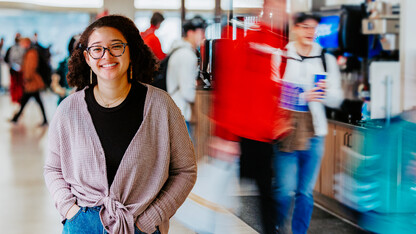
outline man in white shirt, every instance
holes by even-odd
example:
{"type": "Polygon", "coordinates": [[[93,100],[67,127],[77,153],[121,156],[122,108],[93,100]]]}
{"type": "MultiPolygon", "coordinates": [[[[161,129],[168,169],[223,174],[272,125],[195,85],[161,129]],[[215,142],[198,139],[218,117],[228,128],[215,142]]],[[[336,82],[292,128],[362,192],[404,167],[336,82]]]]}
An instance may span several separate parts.
{"type": "Polygon", "coordinates": [[[206,25],[205,20],[198,16],[195,17],[185,22],[183,26],[184,38],[174,42],[170,51],[171,55],[168,62],[166,79],[167,91],[180,109],[185,119],[190,135],[191,135],[190,121],[191,119],[191,105],[194,101],[196,92],[195,90],[196,84],[196,79],[198,75],[198,58],[196,52],[205,37],[205,29],[206,25]]]}
{"type": "Polygon", "coordinates": [[[292,112],[292,119],[296,117],[292,122],[296,123],[290,135],[280,141],[276,148],[274,160],[275,180],[274,196],[277,204],[277,223],[280,232],[286,220],[292,220],[292,234],[306,234],[312,214],[313,206],[313,191],[319,172],[322,157],[324,152],[325,138],[328,132],[327,121],[324,106],[338,108],[343,100],[343,92],[341,88],[341,76],[335,57],[325,52],[321,46],[314,41],[316,29],[320,20],[318,16],[306,13],[295,14],[293,31],[296,40],[286,45],[288,58],[283,80],[289,82],[300,84],[307,88],[304,93],[308,108],[307,112],[292,112]],[[315,82],[315,74],[322,74],[326,72],[325,81],[315,82]],[[292,203],[294,197],[294,206],[292,214],[288,213],[292,203]]]}

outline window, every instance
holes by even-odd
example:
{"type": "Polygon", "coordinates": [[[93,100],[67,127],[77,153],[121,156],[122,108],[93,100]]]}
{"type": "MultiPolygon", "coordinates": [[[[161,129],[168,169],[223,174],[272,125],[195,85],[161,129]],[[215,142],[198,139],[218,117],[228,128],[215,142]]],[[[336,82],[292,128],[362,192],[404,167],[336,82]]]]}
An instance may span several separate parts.
{"type": "Polygon", "coordinates": [[[56,68],[59,62],[65,58],[68,54],[68,44],[70,39],[73,35],[82,33],[85,28],[90,24],[90,15],[87,13],[79,13],[71,12],[67,13],[61,12],[51,13],[53,12],[44,12],[6,9],[2,9],[0,12],[0,25],[2,25],[0,36],[5,38],[5,44],[2,50],[7,50],[10,46],[14,44],[14,39],[16,32],[20,32],[22,36],[32,38],[35,32],[38,34],[38,43],[44,47],[51,46],[50,51],[52,55],[51,58],[51,63],[54,68],[56,68]],[[63,26],[66,30],[61,30],[63,26]]]}
{"type": "MultiPolygon", "coordinates": [[[[159,39],[161,43],[162,49],[164,53],[168,53],[173,42],[177,39],[181,39],[181,21],[180,12],[163,12],[165,19],[161,25],[161,27],[157,30],[155,34],[159,39]]],[[[146,29],[150,27],[150,19],[153,13],[152,11],[136,11],[135,21],[136,25],[141,32],[145,31],[146,29]]]]}
{"type": "MultiPolygon", "coordinates": [[[[233,8],[262,8],[264,0],[233,0],[233,8]]],[[[225,0],[221,2],[221,5],[222,9],[229,9],[229,1],[225,0]]]]}
{"type": "Polygon", "coordinates": [[[215,0],[185,0],[185,5],[186,9],[193,10],[213,10],[215,7],[215,0]]]}

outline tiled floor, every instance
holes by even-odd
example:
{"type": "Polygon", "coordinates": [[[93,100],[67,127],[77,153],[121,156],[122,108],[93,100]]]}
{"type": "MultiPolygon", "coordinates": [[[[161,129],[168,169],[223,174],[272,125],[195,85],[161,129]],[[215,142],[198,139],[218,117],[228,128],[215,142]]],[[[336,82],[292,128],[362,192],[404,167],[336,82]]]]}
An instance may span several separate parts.
{"type": "MultiPolygon", "coordinates": [[[[32,100],[28,105],[18,124],[14,125],[8,122],[16,108],[11,105],[9,95],[0,95],[0,185],[1,189],[0,198],[0,225],[2,232],[11,234],[34,233],[59,233],[61,228],[59,216],[54,207],[49,194],[44,184],[43,175],[43,166],[47,132],[47,127],[40,128],[36,126],[41,122],[41,115],[37,105],[32,100]]],[[[55,103],[55,99],[46,99],[44,98],[49,118],[53,114],[55,103]]]]}
{"type": "MultiPolygon", "coordinates": [[[[16,110],[17,107],[11,104],[8,94],[0,93],[0,216],[0,233],[11,234],[24,234],[28,233],[41,234],[53,234],[60,233],[62,229],[59,215],[45,186],[43,176],[43,166],[45,154],[48,127],[38,127],[42,120],[40,110],[34,100],[30,101],[17,124],[12,124],[8,121],[16,110]]],[[[228,211],[217,219],[216,233],[245,234],[259,233],[254,230],[260,230],[259,211],[257,205],[255,187],[248,182],[242,187],[235,186],[233,196],[237,197],[238,217],[228,211]]],[[[315,208],[310,227],[309,233],[322,233],[323,228],[329,233],[361,233],[360,231],[319,209],[315,208]]],[[[57,98],[54,94],[46,92],[41,95],[46,108],[48,119],[51,120],[56,107],[57,98]]],[[[195,232],[186,228],[175,216],[171,219],[170,234],[195,234],[195,232]]],[[[237,180],[230,183],[238,185],[237,180]]],[[[195,209],[195,216],[200,215],[195,209]]]]}
{"type": "MultiPolygon", "coordinates": [[[[15,234],[23,234],[27,233],[42,234],[53,234],[60,233],[62,229],[58,212],[55,209],[51,198],[45,186],[43,176],[43,165],[46,151],[47,127],[38,127],[42,120],[39,108],[32,99],[27,106],[21,118],[17,124],[12,124],[8,121],[16,109],[10,102],[10,97],[6,94],[0,94],[0,206],[0,233],[15,234]]],[[[257,233],[257,232],[231,213],[227,213],[227,233],[257,233]]],[[[43,93],[42,96],[46,109],[47,115],[50,121],[56,108],[56,96],[50,93],[43,93]]],[[[186,228],[173,217],[171,224],[170,233],[177,234],[193,234],[194,232],[186,228]]]]}

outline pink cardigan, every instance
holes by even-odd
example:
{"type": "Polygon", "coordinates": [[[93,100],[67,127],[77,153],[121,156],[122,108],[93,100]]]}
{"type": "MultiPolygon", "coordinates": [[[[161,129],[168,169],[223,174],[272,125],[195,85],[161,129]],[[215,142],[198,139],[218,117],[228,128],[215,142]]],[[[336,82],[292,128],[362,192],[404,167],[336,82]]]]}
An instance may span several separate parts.
{"type": "Polygon", "coordinates": [[[101,206],[100,217],[104,226],[109,233],[134,233],[134,224],[137,223],[141,230],[147,233],[153,233],[158,225],[162,233],[167,233],[169,226],[169,220],[184,201],[195,183],[197,166],[193,146],[188,134],[184,119],[180,111],[169,96],[164,92],[151,86],[147,85],[148,89],[144,109],[144,119],[139,129],[127,149],[118,170],[113,183],[110,188],[107,181],[104,152],[87,108],[85,100],[85,90],[77,92],[67,98],[60,104],[50,125],[48,153],[44,169],[46,184],[55,202],[56,206],[64,221],[67,212],[74,203],[86,207],[101,206]]]}

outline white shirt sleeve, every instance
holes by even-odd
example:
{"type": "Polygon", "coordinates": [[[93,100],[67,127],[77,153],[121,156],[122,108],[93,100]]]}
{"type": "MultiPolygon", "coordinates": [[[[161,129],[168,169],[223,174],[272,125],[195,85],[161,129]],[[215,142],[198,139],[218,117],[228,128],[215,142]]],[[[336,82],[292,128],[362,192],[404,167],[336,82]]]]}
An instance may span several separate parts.
{"type": "Polygon", "coordinates": [[[173,54],[169,60],[168,71],[168,79],[170,79],[172,85],[168,85],[168,89],[169,93],[173,96],[179,95],[188,102],[193,103],[195,99],[195,90],[197,74],[198,74],[197,59],[196,55],[188,49],[184,49],[180,49],[173,54]]]}
{"type": "Polygon", "coordinates": [[[339,68],[339,67],[334,56],[326,53],[325,57],[327,66],[327,73],[328,73],[326,81],[326,92],[325,105],[332,108],[339,108],[342,103],[343,99],[344,101],[344,96],[343,91],[341,85],[341,74],[339,68]]]}

